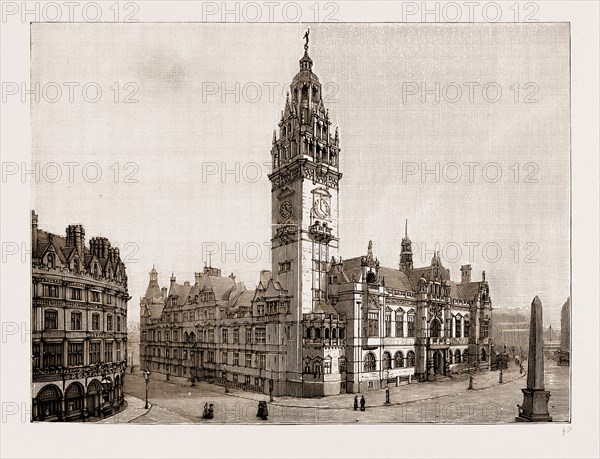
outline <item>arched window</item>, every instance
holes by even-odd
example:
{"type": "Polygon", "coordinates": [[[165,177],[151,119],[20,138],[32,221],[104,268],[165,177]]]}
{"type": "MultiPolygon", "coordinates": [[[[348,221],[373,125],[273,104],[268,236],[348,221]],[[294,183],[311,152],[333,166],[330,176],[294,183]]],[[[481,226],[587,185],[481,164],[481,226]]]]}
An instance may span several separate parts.
{"type": "Polygon", "coordinates": [[[325,339],[329,339],[330,337],[330,332],[329,328],[325,328],[325,332],[324,335],[325,339]]]}
{"type": "Polygon", "coordinates": [[[56,416],[60,414],[61,399],[62,397],[61,391],[54,385],[48,385],[41,390],[37,397],[39,418],[43,419],[50,416],[56,416]]]}
{"type": "Polygon", "coordinates": [[[306,330],[306,339],[311,339],[312,337],[312,329],[311,327],[307,327],[306,330]]]}
{"type": "Polygon", "coordinates": [[[66,410],[69,412],[78,411],[82,410],[83,406],[83,387],[78,383],[71,383],[67,389],[65,394],[66,396],[66,410]]]}
{"type": "Polygon", "coordinates": [[[434,338],[440,337],[441,331],[441,324],[438,318],[435,318],[431,321],[430,326],[430,337],[436,337],[434,338]]]}
{"type": "Polygon", "coordinates": [[[395,354],[394,359],[395,368],[400,368],[404,367],[404,357],[402,352],[401,351],[397,351],[395,354]]]}
{"type": "Polygon", "coordinates": [[[415,353],[412,351],[408,351],[407,356],[407,366],[410,367],[414,367],[415,365],[415,353]]]}
{"type": "Polygon", "coordinates": [[[460,350],[457,349],[454,354],[454,363],[461,363],[461,355],[460,350]]]}
{"type": "Polygon", "coordinates": [[[340,329],[339,332],[339,338],[342,339],[344,338],[344,333],[345,335],[344,329],[340,329]]]}
{"type": "Polygon", "coordinates": [[[55,268],[56,266],[56,262],[55,255],[50,253],[50,254],[47,255],[47,264],[49,268],[55,268]]]}
{"type": "Polygon", "coordinates": [[[365,355],[364,362],[364,371],[367,372],[371,372],[376,371],[376,360],[375,355],[371,352],[370,352],[365,355]]]}
{"type": "Polygon", "coordinates": [[[387,351],[383,353],[383,369],[386,370],[391,369],[392,367],[392,361],[391,354],[387,351]]]}
{"type": "Polygon", "coordinates": [[[469,317],[467,316],[465,316],[464,321],[464,334],[463,336],[468,338],[470,333],[470,324],[469,317]]]}
{"type": "Polygon", "coordinates": [[[194,343],[196,341],[196,337],[194,332],[191,332],[189,335],[189,342],[194,343]]]}
{"type": "Polygon", "coordinates": [[[331,338],[333,339],[337,339],[337,330],[336,328],[332,328],[331,333],[331,338]]]}
{"type": "Polygon", "coordinates": [[[317,327],[316,329],[315,327],[315,337],[316,339],[320,339],[321,337],[321,329],[317,327]]]}

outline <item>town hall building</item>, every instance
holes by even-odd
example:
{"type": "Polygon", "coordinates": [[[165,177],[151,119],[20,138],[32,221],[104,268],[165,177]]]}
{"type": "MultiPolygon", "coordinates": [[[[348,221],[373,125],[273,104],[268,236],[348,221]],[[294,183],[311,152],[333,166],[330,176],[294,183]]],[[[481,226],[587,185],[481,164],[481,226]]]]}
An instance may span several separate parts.
{"type": "Polygon", "coordinates": [[[362,255],[347,259],[331,256],[340,252],[339,232],[340,142],[338,129],[333,127],[322,97],[322,88],[308,53],[307,36],[299,71],[292,81],[281,118],[274,132],[271,150],[272,254],[271,271],[261,271],[256,289],[250,291],[232,275],[224,277],[219,269],[207,265],[195,275],[195,281],[181,284],[172,275],[169,288],[160,288],[156,269],[152,269],[146,295],[141,298],[141,364],[151,371],[171,376],[208,380],[220,384],[275,395],[318,397],[346,392],[357,393],[394,385],[430,380],[470,367],[487,366],[492,347],[489,336],[492,308],[489,286],[484,273],[479,281],[471,280],[471,265],[461,266],[461,282],[452,281],[437,252],[429,266],[414,268],[411,241],[406,227],[399,252],[399,266],[381,267],[371,240],[362,255]]]}

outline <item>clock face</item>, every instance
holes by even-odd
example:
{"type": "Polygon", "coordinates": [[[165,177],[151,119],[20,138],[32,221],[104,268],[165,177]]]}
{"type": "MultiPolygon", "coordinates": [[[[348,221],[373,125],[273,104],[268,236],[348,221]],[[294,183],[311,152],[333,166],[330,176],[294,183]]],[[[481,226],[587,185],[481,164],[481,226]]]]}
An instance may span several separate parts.
{"type": "Polygon", "coordinates": [[[291,202],[286,200],[286,201],[281,202],[279,209],[279,213],[282,218],[286,219],[290,217],[292,213],[292,206],[291,202]]]}
{"type": "Polygon", "coordinates": [[[320,197],[316,197],[314,203],[313,208],[315,213],[317,217],[324,219],[329,218],[330,214],[330,205],[327,199],[320,197]]]}

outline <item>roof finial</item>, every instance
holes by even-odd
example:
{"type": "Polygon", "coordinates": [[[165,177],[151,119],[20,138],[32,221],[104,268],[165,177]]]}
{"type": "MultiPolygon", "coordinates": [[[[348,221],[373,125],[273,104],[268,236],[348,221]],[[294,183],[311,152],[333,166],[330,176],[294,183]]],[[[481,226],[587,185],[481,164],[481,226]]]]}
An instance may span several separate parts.
{"type": "Polygon", "coordinates": [[[408,238],[407,231],[408,219],[406,219],[405,222],[405,238],[408,238]]]}
{"type": "Polygon", "coordinates": [[[307,51],[308,50],[309,36],[310,32],[310,28],[309,27],[305,33],[303,38],[306,40],[304,45],[304,49],[307,51]]]}

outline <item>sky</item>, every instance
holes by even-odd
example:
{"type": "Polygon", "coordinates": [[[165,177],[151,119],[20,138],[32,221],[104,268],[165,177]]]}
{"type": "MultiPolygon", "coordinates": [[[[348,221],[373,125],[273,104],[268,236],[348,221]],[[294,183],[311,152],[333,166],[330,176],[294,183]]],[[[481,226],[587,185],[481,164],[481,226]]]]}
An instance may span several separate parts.
{"type": "Polygon", "coordinates": [[[474,281],[485,271],[495,308],[523,307],[537,294],[545,306],[545,324],[560,326],[560,308],[570,293],[570,157],[569,24],[154,24],[32,24],[31,84],[40,83],[40,100],[31,102],[34,163],[40,168],[40,179],[32,185],[32,207],[38,212],[40,228],[63,235],[68,224],[83,223],[87,237],[104,236],[120,246],[129,277],[129,321],[139,318],[139,298],[144,294],[153,264],[159,272],[159,284],[167,286],[172,272],[180,282],[193,279],[212,251],[211,263],[254,289],[260,270],[270,269],[270,184],[268,180],[271,140],[285,102],[285,89],[297,72],[306,27],[310,27],[309,52],[321,83],[330,118],[340,133],[340,256],[349,258],[365,254],[369,239],[382,266],[397,267],[406,218],[417,266],[427,265],[436,249],[455,280],[460,280],[460,265],[472,264],[474,281]]]}

